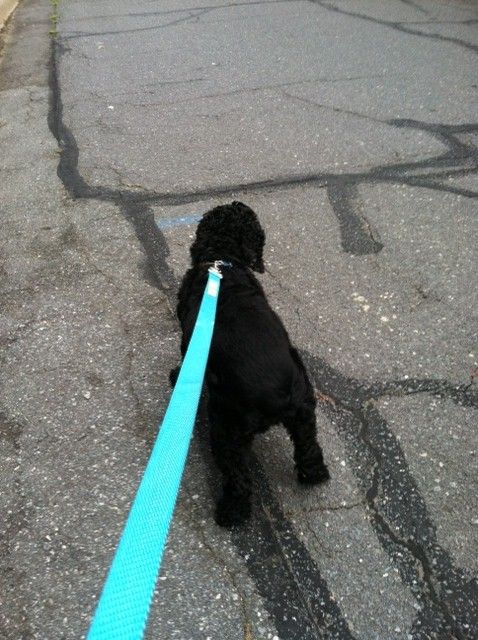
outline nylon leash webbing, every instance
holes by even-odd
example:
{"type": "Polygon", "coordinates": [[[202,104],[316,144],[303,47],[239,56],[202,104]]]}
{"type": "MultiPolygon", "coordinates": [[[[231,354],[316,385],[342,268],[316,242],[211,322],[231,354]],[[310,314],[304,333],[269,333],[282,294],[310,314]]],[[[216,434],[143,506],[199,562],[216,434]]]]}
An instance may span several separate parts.
{"type": "Polygon", "coordinates": [[[172,395],[156,441],[128,517],[87,636],[87,640],[135,640],[143,638],[144,633],[169,527],[175,505],[195,420],[213,331],[221,276],[218,270],[211,268],[193,333],[172,395]]]}

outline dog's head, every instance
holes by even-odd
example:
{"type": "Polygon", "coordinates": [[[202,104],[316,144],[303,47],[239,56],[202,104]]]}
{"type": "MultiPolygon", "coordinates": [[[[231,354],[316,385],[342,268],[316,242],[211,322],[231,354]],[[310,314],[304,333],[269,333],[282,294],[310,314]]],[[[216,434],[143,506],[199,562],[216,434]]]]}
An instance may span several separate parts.
{"type": "Polygon", "coordinates": [[[217,260],[231,260],[242,264],[260,273],[264,273],[263,250],[265,239],[265,234],[254,211],[249,207],[240,202],[235,201],[230,204],[218,206],[204,214],[198,226],[195,239],[190,250],[193,265],[197,265],[203,262],[211,262],[217,260]]]}

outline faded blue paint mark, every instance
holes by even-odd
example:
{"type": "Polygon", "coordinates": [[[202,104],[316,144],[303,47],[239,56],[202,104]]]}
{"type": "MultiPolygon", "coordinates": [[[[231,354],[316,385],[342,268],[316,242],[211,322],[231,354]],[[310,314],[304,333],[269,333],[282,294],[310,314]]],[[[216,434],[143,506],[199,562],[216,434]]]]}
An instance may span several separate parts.
{"type": "Polygon", "coordinates": [[[183,216],[175,218],[156,219],[157,226],[161,229],[168,229],[184,225],[192,224],[198,222],[201,218],[203,214],[192,214],[194,215],[183,216]]]}

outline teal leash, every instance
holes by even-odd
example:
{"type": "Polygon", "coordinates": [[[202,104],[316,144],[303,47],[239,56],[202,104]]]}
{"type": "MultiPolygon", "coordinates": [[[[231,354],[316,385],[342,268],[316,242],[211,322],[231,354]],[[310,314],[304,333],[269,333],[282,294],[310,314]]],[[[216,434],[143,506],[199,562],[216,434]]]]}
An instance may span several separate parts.
{"type": "Polygon", "coordinates": [[[209,275],[194,329],[174,390],[148,463],[126,522],[87,636],[87,640],[135,640],[143,638],[169,528],[180,485],[194,425],[213,333],[221,276],[219,269],[222,263],[218,261],[209,270],[209,275]]]}

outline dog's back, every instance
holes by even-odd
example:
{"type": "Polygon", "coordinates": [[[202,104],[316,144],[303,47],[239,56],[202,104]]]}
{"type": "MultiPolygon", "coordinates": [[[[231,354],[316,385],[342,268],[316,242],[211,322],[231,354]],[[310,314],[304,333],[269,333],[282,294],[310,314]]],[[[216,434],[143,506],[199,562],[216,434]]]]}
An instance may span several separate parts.
{"type": "MultiPolygon", "coordinates": [[[[287,333],[280,319],[269,305],[260,284],[251,272],[241,267],[224,269],[215,327],[207,369],[207,381],[210,392],[219,395],[223,401],[243,412],[251,411],[262,415],[264,426],[283,421],[305,403],[313,407],[314,403],[312,389],[299,356],[291,344],[287,333]]],[[[189,301],[188,309],[182,308],[186,341],[189,341],[201,296],[192,294],[192,290],[201,291],[206,278],[206,266],[203,273],[191,278],[187,292],[183,291],[185,299],[189,301]]]]}

